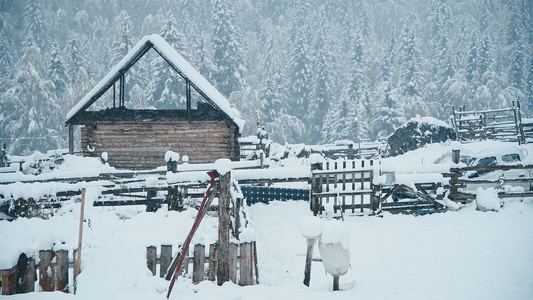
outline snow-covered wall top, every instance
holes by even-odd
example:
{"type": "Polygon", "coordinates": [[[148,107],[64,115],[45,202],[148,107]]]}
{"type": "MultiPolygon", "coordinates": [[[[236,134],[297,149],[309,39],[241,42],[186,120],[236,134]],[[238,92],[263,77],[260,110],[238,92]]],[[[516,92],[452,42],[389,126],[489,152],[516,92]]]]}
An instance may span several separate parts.
{"type": "Polygon", "coordinates": [[[171,64],[190,80],[192,84],[209,98],[210,102],[227,115],[230,119],[234,121],[241,130],[243,128],[245,121],[241,119],[238,111],[230,105],[229,101],[215,88],[187,61],[170,45],[158,34],[154,34],[143,37],[116,66],[112,68],[110,72],[68,112],[66,116],[68,124],[73,117],[80,112],[88,108],[96,100],[95,96],[100,95],[109,87],[128,66],[147,51],[146,46],[152,47],[171,64]]]}

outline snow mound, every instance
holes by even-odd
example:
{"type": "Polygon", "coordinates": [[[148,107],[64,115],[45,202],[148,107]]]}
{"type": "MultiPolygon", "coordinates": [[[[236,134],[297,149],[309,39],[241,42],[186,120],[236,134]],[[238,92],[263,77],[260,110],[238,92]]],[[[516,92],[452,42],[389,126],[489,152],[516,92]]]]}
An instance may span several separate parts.
{"type": "Polygon", "coordinates": [[[489,211],[499,211],[501,204],[500,200],[498,196],[498,192],[492,188],[484,189],[480,187],[476,192],[476,199],[477,209],[484,212],[489,211]]]}
{"type": "Polygon", "coordinates": [[[323,220],[317,217],[312,216],[308,216],[301,219],[300,218],[299,227],[300,231],[303,236],[307,238],[312,239],[320,237],[322,233],[324,223],[323,220]]]}

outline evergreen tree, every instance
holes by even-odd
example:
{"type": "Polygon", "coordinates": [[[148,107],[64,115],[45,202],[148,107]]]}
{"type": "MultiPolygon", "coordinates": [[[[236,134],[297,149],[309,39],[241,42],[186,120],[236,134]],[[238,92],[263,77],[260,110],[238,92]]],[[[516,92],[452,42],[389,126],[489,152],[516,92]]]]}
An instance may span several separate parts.
{"type": "Polygon", "coordinates": [[[116,20],[119,24],[119,32],[113,45],[112,59],[111,62],[115,66],[121,59],[125,57],[134,45],[134,44],[130,29],[131,25],[131,19],[127,12],[124,9],[117,18],[116,20]]]}
{"type": "Polygon", "coordinates": [[[377,138],[382,138],[387,137],[395,131],[399,127],[407,121],[403,115],[403,109],[400,103],[400,94],[397,89],[391,86],[390,83],[385,81],[378,88],[377,95],[378,93],[378,104],[376,107],[375,117],[371,119],[371,126],[375,131],[374,136],[377,138]]]}
{"type": "MultiPolygon", "coordinates": [[[[162,57],[158,56],[151,62],[151,69],[153,73],[152,79],[148,86],[148,103],[159,109],[186,109],[185,88],[185,81],[179,74],[174,71],[162,57]]],[[[186,43],[184,35],[179,32],[174,16],[170,13],[159,34],[179,53],[183,55],[186,53],[186,43]]]]}
{"type": "Polygon", "coordinates": [[[313,88],[310,98],[309,114],[307,118],[309,142],[316,143],[323,139],[320,133],[324,125],[324,120],[326,119],[330,104],[333,99],[337,98],[337,91],[335,75],[336,67],[334,63],[335,57],[332,47],[337,44],[333,41],[330,34],[331,30],[327,25],[325,21],[324,7],[322,7],[319,19],[319,30],[315,46],[315,65],[314,69],[313,88]]]}
{"type": "Polygon", "coordinates": [[[8,77],[13,71],[17,56],[17,50],[14,43],[12,34],[14,29],[11,23],[11,18],[9,14],[4,14],[0,13],[0,36],[3,38],[0,38],[0,53],[3,55],[0,55],[0,78],[4,77],[8,77]]]}
{"type": "Polygon", "coordinates": [[[59,114],[60,108],[58,104],[53,83],[43,78],[44,72],[41,60],[40,48],[34,46],[26,49],[12,83],[12,87],[6,91],[4,96],[5,106],[10,112],[4,116],[2,127],[11,138],[9,153],[27,155],[36,150],[44,152],[50,149],[56,149],[65,145],[65,141],[60,132],[63,118],[59,114]]]}
{"type": "Polygon", "coordinates": [[[242,45],[240,29],[237,25],[238,23],[237,16],[229,0],[212,0],[213,41],[214,53],[213,59],[217,67],[217,72],[213,78],[218,89],[224,96],[229,97],[232,92],[241,90],[245,84],[245,80],[242,76],[245,70],[244,66],[242,45]]]}
{"type": "Polygon", "coordinates": [[[40,0],[27,0],[24,8],[23,19],[23,24],[24,32],[27,34],[25,40],[27,45],[35,44],[44,49],[48,46],[48,25],[44,11],[40,0]]]}
{"type": "Polygon", "coordinates": [[[518,89],[524,89],[526,85],[525,84],[526,81],[525,74],[526,73],[524,69],[525,63],[525,56],[523,50],[522,44],[518,43],[517,47],[516,47],[511,58],[511,63],[508,74],[509,74],[509,84],[514,87],[518,89]]]}
{"type": "Polygon", "coordinates": [[[467,67],[465,76],[469,83],[471,83],[474,88],[478,86],[480,78],[480,74],[478,64],[479,64],[478,45],[477,38],[478,37],[474,36],[471,43],[469,55],[467,59],[467,67]]]}
{"type": "Polygon", "coordinates": [[[71,84],[73,84],[78,74],[80,67],[85,67],[87,64],[84,51],[78,36],[75,32],[69,31],[67,35],[67,39],[65,48],[64,52],[66,56],[65,62],[66,68],[67,77],[71,78],[71,84]]]}
{"type": "Polygon", "coordinates": [[[52,46],[52,50],[50,54],[50,61],[48,67],[48,75],[54,84],[56,88],[56,92],[57,96],[61,99],[64,95],[67,89],[67,85],[70,81],[66,72],[66,69],[64,65],[60,54],[60,50],[58,45],[56,41],[54,41],[52,46]]]}

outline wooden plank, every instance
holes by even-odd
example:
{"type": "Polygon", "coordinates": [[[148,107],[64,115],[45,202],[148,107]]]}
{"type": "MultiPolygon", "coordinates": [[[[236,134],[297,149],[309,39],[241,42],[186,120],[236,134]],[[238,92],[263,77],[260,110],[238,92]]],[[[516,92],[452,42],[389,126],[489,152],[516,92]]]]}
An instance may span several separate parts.
{"type": "Polygon", "coordinates": [[[217,266],[217,253],[218,253],[217,249],[218,245],[216,244],[211,244],[209,250],[209,263],[208,261],[209,266],[208,270],[207,275],[208,280],[213,281],[215,281],[216,276],[217,272],[216,270],[217,266]]]}
{"type": "Polygon", "coordinates": [[[68,287],[69,280],[68,279],[69,267],[69,263],[68,250],[60,250],[56,252],[56,265],[55,269],[56,277],[56,291],[61,291],[67,293],[69,292],[68,287]]]}
{"type": "Polygon", "coordinates": [[[40,261],[39,266],[39,285],[43,291],[54,291],[53,278],[53,270],[51,262],[52,260],[52,252],[49,250],[42,250],[38,252],[40,261]]]}
{"type": "Polygon", "coordinates": [[[240,267],[239,265],[240,273],[240,283],[239,281],[240,286],[244,286],[253,285],[253,280],[252,257],[252,243],[241,243],[240,246],[240,267]]]}
{"type": "Polygon", "coordinates": [[[237,265],[238,245],[235,243],[230,243],[229,248],[229,277],[230,281],[236,284],[237,282],[237,265]]]}
{"type": "Polygon", "coordinates": [[[316,239],[312,239],[308,238],[307,241],[306,261],[304,273],[304,282],[303,280],[304,285],[308,286],[308,288],[310,283],[311,271],[312,263],[314,246],[316,241],[316,239]]]}
{"type": "Polygon", "coordinates": [[[169,267],[172,261],[172,245],[162,245],[161,247],[160,262],[160,277],[163,278],[166,276],[169,267]]]}
{"type": "Polygon", "coordinates": [[[197,244],[194,246],[193,263],[193,267],[192,282],[194,283],[198,283],[204,281],[205,277],[205,246],[201,244],[197,244]]]}
{"type": "Polygon", "coordinates": [[[156,254],[157,248],[154,246],[151,246],[147,247],[146,257],[147,265],[148,268],[151,272],[154,277],[156,274],[156,266],[157,252],[156,254]]]}
{"type": "Polygon", "coordinates": [[[34,258],[29,258],[29,259],[25,268],[24,275],[20,277],[21,283],[20,282],[21,288],[21,292],[24,293],[34,292],[35,290],[36,273],[35,266],[35,262],[34,258]]]}

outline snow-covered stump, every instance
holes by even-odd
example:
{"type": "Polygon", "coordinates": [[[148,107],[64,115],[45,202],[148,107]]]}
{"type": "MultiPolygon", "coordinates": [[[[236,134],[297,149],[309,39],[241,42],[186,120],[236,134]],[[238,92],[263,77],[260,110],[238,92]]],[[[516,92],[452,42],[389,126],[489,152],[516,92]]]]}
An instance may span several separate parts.
{"type": "Polygon", "coordinates": [[[476,204],[477,210],[484,212],[491,211],[498,211],[501,207],[501,201],[498,196],[498,192],[492,188],[484,189],[480,187],[476,192],[476,204]]]}

